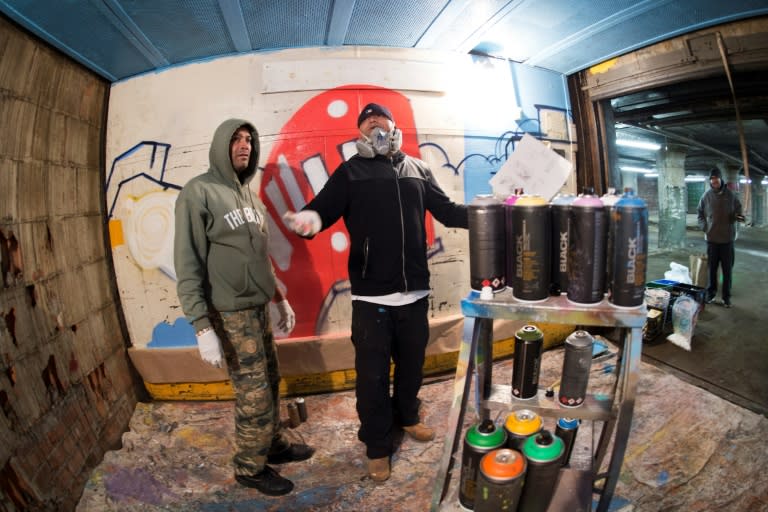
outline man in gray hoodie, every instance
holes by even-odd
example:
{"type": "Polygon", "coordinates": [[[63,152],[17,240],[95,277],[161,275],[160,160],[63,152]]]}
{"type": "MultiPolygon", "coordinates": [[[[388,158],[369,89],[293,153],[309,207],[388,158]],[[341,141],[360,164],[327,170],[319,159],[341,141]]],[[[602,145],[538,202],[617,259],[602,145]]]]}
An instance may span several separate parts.
{"type": "Polygon", "coordinates": [[[304,444],[294,444],[285,438],[279,416],[279,370],[269,313],[269,303],[274,297],[280,316],[278,327],[289,332],[295,324],[295,314],[276,284],[275,275],[268,253],[268,236],[265,205],[251,191],[248,185],[256,173],[259,154],[258,134],[253,124],[245,120],[228,119],[216,129],[209,152],[210,167],[207,172],[192,179],[184,186],[176,202],[175,219],[174,261],[177,278],[177,291],[185,316],[194,327],[201,358],[210,364],[220,368],[224,357],[235,394],[236,451],[233,462],[236,480],[242,485],[254,488],[268,495],[283,495],[293,490],[293,483],[267,465],[304,460],[313,456],[314,450],[304,444]]]}
{"type": "Polygon", "coordinates": [[[718,168],[713,168],[710,172],[710,187],[702,196],[698,205],[698,225],[704,231],[707,244],[708,268],[709,272],[706,302],[712,303],[717,293],[718,265],[722,270],[722,294],[723,303],[727,309],[732,306],[731,297],[732,271],[735,256],[734,243],[736,236],[735,221],[745,221],[742,212],[742,206],[738,198],[726,185],[718,168]]]}

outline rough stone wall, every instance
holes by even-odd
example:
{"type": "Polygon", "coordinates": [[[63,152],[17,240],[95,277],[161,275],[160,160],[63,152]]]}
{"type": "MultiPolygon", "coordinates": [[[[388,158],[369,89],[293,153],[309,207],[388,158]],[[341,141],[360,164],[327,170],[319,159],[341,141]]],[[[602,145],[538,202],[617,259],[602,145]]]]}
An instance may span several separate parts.
{"type": "Polygon", "coordinates": [[[0,226],[0,511],[74,510],[90,471],[99,463],[105,451],[118,445],[137,402],[137,388],[126,356],[125,339],[105,236],[102,166],[103,129],[109,84],[0,17],[0,226]]]}

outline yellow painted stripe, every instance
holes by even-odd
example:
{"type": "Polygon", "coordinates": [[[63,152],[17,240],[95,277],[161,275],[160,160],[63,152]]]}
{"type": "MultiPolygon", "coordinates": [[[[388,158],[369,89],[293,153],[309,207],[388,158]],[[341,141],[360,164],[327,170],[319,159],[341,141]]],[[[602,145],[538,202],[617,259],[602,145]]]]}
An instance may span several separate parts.
{"type": "MultiPolygon", "coordinates": [[[[357,373],[352,369],[320,373],[284,376],[280,382],[280,396],[297,396],[354,389],[357,373]]],[[[234,393],[229,380],[206,383],[190,383],[154,384],[145,382],[145,386],[154,400],[178,400],[185,401],[204,400],[234,400],[234,393]]],[[[458,358],[458,351],[429,355],[425,358],[424,376],[438,374],[455,369],[458,358]]],[[[562,344],[567,336],[573,332],[576,326],[557,324],[536,324],[545,334],[544,350],[550,349],[562,344]]],[[[494,342],[493,347],[494,359],[501,359],[514,354],[514,337],[494,342]]]]}
{"type": "Polygon", "coordinates": [[[122,224],[121,220],[117,219],[111,219],[108,224],[111,247],[113,248],[124,244],[124,240],[122,224]]]}
{"type": "Polygon", "coordinates": [[[613,58],[596,65],[595,65],[588,69],[588,72],[593,75],[600,74],[604,73],[611,69],[617,62],[619,58],[613,58]]]}

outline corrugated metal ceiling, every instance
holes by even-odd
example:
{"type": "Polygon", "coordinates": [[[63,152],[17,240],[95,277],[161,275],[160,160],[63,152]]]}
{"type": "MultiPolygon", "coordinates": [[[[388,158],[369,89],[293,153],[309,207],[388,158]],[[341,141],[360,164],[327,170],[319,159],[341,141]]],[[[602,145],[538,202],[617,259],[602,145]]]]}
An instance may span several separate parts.
{"type": "Polygon", "coordinates": [[[406,0],[161,0],[0,0],[0,12],[111,82],[193,61],[238,53],[296,47],[353,45],[422,48],[465,53],[473,51],[570,74],[612,57],[690,31],[730,21],[768,13],[766,0],[642,0],[406,0]]]}

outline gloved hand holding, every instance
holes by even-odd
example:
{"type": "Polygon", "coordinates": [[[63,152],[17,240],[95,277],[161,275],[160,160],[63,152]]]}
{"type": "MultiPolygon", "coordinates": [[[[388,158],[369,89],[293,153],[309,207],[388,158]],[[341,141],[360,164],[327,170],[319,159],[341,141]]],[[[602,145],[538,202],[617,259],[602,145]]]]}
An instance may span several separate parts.
{"type": "Polygon", "coordinates": [[[300,236],[313,236],[321,230],[322,226],[322,222],[318,213],[312,210],[304,210],[299,212],[286,212],[283,217],[287,227],[300,236]]]}
{"type": "Polygon", "coordinates": [[[215,331],[211,328],[201,330],[196,336],[201,358],[206,362],[217,368],[221,368],[223,361],[223,354],[221,341],[215,331]]]}
{"type": "Polygon", "coordinates": [[[277,324],[278,328],[287,333],[291,332],[295,326],[296,319],[295,314],[287,299],[281,301],[276,303],[277,308],[280,314],[280,319],[277,324]]]}

